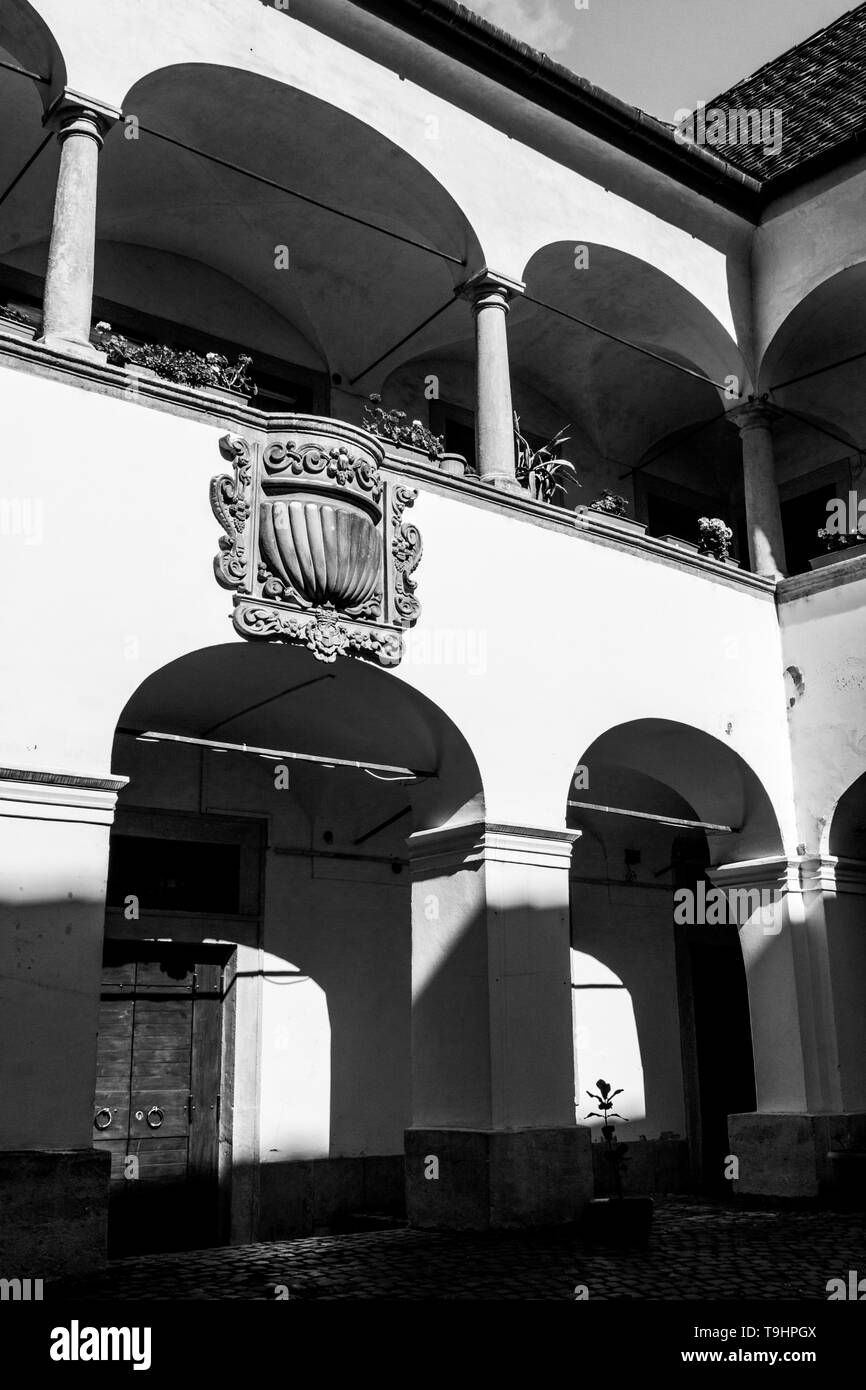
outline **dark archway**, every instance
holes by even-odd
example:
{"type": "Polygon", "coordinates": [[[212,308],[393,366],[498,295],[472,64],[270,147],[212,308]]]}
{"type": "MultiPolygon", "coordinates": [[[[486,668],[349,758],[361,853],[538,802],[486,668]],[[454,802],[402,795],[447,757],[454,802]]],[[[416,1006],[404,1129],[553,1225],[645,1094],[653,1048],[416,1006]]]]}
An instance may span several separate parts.
{"type": "Polygon", "coordinates": [[[391,673],[347,660],[328,666],[304,651],[271,644],[235,643],[193,652],[146,678],[119,718],[113,764],[130,779],[119,800],[110,858],[107,940],[193,950],[234,948],[224,987],[237,1016],[224,1026],[223,1076],[234,1075],[234,1099],[221,1132],[223,1199],[230,1209],[223,1233],[238,1239],[274,1238],[361,1223],[374,1213],[400,1219],[403,1199],[403,1133],[410,1123],[411,889],[406,840],[412,831],[478,819],[484,812],[478,768],[463,737],[443,712],[391,673]]]}
{"type": "Polygon", "coordinates": [[[755,1092],[747,988],[737,924],[705,909],[713,890],[712,866],[778,854],[782,847],[773,807],[757,776],[731,748],[702,731],[665,719],[637,720],[606,731],[581,756],[569,797],[567,825],[583,832],[572,853],[572,946],[597,964],[594,972],[583,969],[583,988],[593,989],[594,1034],[584,1066],[580,1058],[581,990],[575,991],[579,1092],[586,1091],[586,1073],[604,1050],[606,971],[631,995],[637,1039],[629,1076],[604,1078],[624,1088],[623,1103],[630,1105],[629,1086],[644,1088],[644,1101],[629,1112],[629,1139],[647,1139],[633,1148],[635,1181],[650,1189],[692,1185],[723,1192],[728,1113],[754,1110],[755,1092]],[[678,912],[683,902],[693,911],[678,912]]]}

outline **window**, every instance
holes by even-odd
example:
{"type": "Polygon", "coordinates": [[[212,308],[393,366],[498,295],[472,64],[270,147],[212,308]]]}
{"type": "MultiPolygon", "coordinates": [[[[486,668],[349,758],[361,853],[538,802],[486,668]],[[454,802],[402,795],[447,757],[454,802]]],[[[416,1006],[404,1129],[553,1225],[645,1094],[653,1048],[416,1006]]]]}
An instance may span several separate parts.
{"type": "Polygon", "coordinates": [[[165,839],[120,834],[112,836],[109,864],[107,902],[110,907],[123,907],[127,898],[134,894],[142,910],[238,913],[240,902],[240,848],[237,844],[165,839]]]}
{"type": "Polygon", "coordinates": [[[435,401],[430,403],[430,428],[433,433],[442,437],[446,452],[459,454],[466,459],[468,472],[477,473],[477,466],[475,442],[475,421],[474,412],[463,407],[451,405],[443,401],[435,401]]]}

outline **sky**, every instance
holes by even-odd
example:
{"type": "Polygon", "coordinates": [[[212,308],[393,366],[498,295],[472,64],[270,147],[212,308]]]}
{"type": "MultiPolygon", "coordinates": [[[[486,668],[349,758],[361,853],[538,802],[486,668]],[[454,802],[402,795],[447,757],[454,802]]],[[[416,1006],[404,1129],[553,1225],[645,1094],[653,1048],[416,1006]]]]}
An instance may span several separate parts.
{"type": "Polygon", "coordinates": [[[852,0],[462,0],[467,7],[519,39],[539,49],[613,95],[670,123],[678,110],[695,108],[699,100],[709,101],[743,77],[853,8],[852,0]]]}

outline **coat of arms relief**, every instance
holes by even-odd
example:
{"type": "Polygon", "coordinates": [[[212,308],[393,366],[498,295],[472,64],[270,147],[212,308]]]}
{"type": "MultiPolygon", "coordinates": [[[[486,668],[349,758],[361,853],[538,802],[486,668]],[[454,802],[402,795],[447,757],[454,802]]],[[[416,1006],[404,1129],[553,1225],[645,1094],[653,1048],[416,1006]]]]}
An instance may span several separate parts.
{"type": "Polygon", "coordinates": [[[234,469],[211,480],[211,506],[224,531],[213,566],[219,583],[235,592],[233,624],[244,638],[283,641],[307,647],[319,661],[333,662],[338,655],[354,655],[389,668],[398,665],[403,655],[403,630],[416,622],[420,610],[413,574],[421,557],[422,543],[417,527],[403,520],[404,511],[415,502],[416,492],[381,476],[384,451],[376,438],[348,423],[294,415],[284,428],[253,442],[232,433],[220,440],[221,453],[234,469]]]}

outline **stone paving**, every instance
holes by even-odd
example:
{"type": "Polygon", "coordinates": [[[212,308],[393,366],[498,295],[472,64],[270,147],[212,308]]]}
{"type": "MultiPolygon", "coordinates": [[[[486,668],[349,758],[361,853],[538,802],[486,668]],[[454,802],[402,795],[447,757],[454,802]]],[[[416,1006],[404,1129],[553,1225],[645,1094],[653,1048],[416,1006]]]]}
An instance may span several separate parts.
{"type": "Polygon", "coordinates": [[[826,1282],[853,1269],[866,1273],[866,1214],[741,1209],[684,1198],[658,1199],[649,1249],[627,1250],[588,1245],[572,1230],[462,1234],[424,1232],[402,1228],[117,1260],[99,1275],[46,1286],[45,1299],[120,1300],[271,1300],[282,1285],[298,1299],[499,1300],[574,1300],[576,1285],[585,1285],[592,1300],[806,1299],[827,1301],[826,1282]]]}

